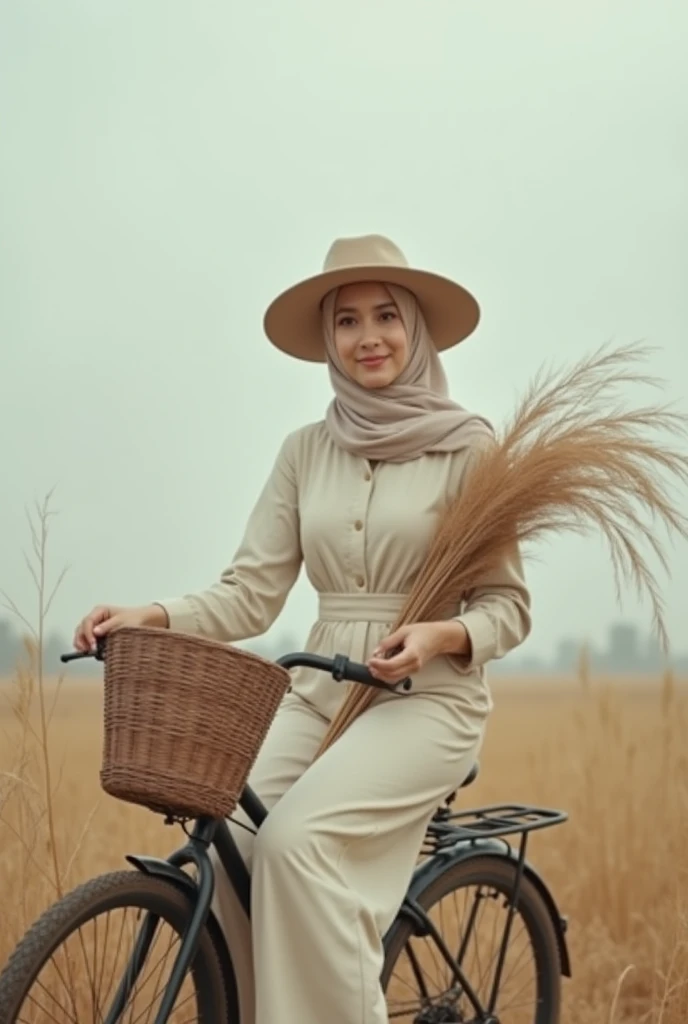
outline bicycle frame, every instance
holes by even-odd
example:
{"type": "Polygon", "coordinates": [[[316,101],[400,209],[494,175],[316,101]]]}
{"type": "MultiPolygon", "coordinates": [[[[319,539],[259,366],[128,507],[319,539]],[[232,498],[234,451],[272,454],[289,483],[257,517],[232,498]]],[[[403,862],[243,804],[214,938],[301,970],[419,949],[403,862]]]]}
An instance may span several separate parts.
{"type": "MultiPolygon", "coordinates": [[[[414,875],[395,922],[406,918],[412,920],[415,935],[430,937],[452,974],[453,982],[469,1001],[476,1015],[475,1021],[489,1024],[493,1020],[512,924],[518,908],[520,887],[523,877],[529,877],[541,891],[553,917],[562,956],[563,974],[570,975],[565,939],[565,921],[557,914],[555,905],[544,884],[526,860],[528,832],[566,821],[565,812],[523,805],[495,805],[453,814],[447,807],[438,811],[429,824],[426,845],[421,849],[429,855],[414,875]],[[475,915],[473,911],[460,949],[455,956],[417,898],[430,877],[446,870],[451,862],[485,854],[508,858],[516,863],[517,878],[513,898],[510,902],[487,1006],[483,1006],[461,965],[475,915]],[[503,838],[510,834],[520,834],[521,838],[517,854],[503,838]]],[[[207,850],[213,845],[247,918],[251,916],[251,878],[225,819],[198,818],[186,844],[175,851],[166,860],[130,855],[125,858],[140,871],[166,878],[183,887],[192,897],[193,912],[179,950],[154,1024],[166,1024],[186,974],[196,952],[201,933],[209,914],[214,888],[214,876],[207,850]],[[182,868],[192,863],[198,869],[198,881],[194,881],[182,868]]],[[[117,1024],[149,950],[157,922],[148,913],[112,1008],[103,1024],[117,1024]]],[[[238,803],[256,831],[269,813],[250,786],[246,786],[238,803]]],[[[411,950],[406,948],[421,993],[427,997],[419,966],[411,950]]]]}

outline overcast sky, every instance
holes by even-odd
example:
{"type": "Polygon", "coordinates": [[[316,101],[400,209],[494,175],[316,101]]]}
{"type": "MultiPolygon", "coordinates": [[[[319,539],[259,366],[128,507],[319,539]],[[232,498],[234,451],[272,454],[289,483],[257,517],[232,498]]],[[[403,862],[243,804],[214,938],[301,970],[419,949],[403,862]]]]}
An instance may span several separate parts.
{"type": "MultiPolygon", "coordinates": [[[[96,602],[138,603],[203,587],[228,563],[284,433],[322,415],[331,396],[326,371],[281,356],[262,336],[262,311],[277,291],[317,269],[335,236],[382,231],[396,240],[413,262],[456,277],[477,293],[484,314],[478,333],[443,359],[455,399],[501,423],[545,359],[565,366],[607,341],[646,340],[660,349],[648,369],[669,379],[671,396],[688,405],[688,10],[684,0],[584,0],[568,4],[526,0],[349,0],[341,4],[285,0],[254,3],[104,0],[0,0],[0,426],[2,437],[0,584],[33,616],[31,583],[21,555],[29,540],[24,507],[56,485],[50,554],[51,574],[70,565],[50,625],[67,631],[96,602]]],[[[536,620],[528,651],[547,655],[563,633],[600,641],[617,615],[611,566],[601,539],[563,536],[541,547],[528,571],[536,620]]],[[[676,545],[671,582],[661,576],[671,636],[684,649],[688,549],[676,545]]],[[[305,638],[316,604],[302,577],[277,628],[305,638]]],[[[620,613],[649,628],[649,609],[630,594],[620,613]]]]}

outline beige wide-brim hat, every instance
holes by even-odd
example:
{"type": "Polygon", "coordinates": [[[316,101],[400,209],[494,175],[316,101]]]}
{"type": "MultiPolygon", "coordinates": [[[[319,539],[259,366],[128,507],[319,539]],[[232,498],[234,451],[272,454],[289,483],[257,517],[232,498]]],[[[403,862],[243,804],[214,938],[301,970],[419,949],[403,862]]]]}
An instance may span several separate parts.
{"type": "Polygon", "coordinates": [[[403,286],[415,295],[423,312],[431,336],[438,350],[443,351],[461,342],[475,330],[480,318],[480,308],[474,296],[461,285],[438,274],[409,266],[407,259],[395,243],[379,234],[337,239],[327,253],[321,273],[301,281],[283,292],[271,302],[264,316],[264,330],[270,341],[279,349],[299,359],[316,362],[325,362],[325,355],[321,316],[321,302],[331,290],[348,284],[371,281],[403,286]]]}

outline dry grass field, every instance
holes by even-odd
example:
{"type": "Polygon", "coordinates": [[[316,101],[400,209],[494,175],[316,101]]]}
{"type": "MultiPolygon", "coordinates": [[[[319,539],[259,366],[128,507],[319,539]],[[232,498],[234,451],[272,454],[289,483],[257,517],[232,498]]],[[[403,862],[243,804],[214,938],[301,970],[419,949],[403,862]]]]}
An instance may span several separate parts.
{"type": "MultiPolygon", "coordinates": [[[[461,805],[498,801],[538,802],[568,810],[570,822],[536,834],[529,855],[551,885],[563,912],[569,916],[569,936],[574,978],[564,983],[564,1023],[569,1024],[684,1024],[688,1017],[688,744],[688,687],[668,676],[658,680],[588,680],[584,678],[533,683],[503,679],[493,683],[496,704],[477,784],[461,794],[461,805]]],[[[53,681],[45,685],[52,814],[48,813],[39,695],[27,679],[0,683],[0,892],[3,926],[0,937],[0,966],[21,933],[55,895],[55,877],[64,890],[90,876],[123,867],[125,852],[165,853],[180,843],[183,834],[147,812],[116,802],[99,791],[98,773],[101,745],[101,695],[98,683],[65,682],[56,701],[53,681]]]]}

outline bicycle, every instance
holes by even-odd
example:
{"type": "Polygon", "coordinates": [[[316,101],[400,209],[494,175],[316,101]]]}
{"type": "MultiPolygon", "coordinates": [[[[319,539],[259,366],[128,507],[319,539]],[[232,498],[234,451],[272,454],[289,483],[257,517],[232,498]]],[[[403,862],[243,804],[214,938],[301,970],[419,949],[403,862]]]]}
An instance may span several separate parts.
{"type": "MultiPolygon", "coordinates": [[[[252,881],[225,819],[199,817],[190,831],[187,821],[168,814],[165,822],[181,824],[189,840],[166,859],[128,854],[125,859],[135,870],[112,872],[83,883],[44,912],[23,937],[0,975],[0,1024],[60,1024],[65,1023],[130,1024],[153,1020],[154,1024],[176,1024],[187,1001],[195,997],[197,1020],[205,1024],[241,1024],[236,976],[228,945],[210,906],[215,880],[207,849],[213,845],[249,921],[252,881]],[[133,909],[143,921],[114,994],[115,967],[106,994],[107,1006],[96,1005],[96,983],[104,980],[105,968],[90,970],[81,928],[91,923],[97,955],[99,915],[106,914],[106,944],[111,912],[133,909]],[[170,926],[179,948],[166,984],[156,983],[151,1001],[135,1017],[133,1001],[145,990],[153,972],[141,978],[161,921],[170,926]],[[71,993],[55,957],[78,930],[86,968],[72,985],[74,965],[66,951],[64,956],[71,993]],[[40,981],[43,969],[55,960],[57,979],[53,988],[40,981]],[[193,991],[180,1005],[179,998],[189,980],[193,991]],[[54,990],[67,992],[67,1008],[60,1002],[54,990]],[[35,982],[40,996],[30,996],[35,982]],[[197,876],[183,869],[191,864],[197,876]]],[[[458,791],[475,781],[478,763],[436,812],[428,826],[419,859],[398,914],[383,939],[384,963],[381,979],[391,1020],[403,1019],[414,1024],[536,1024],[558,1024],[561,978],[572,976],[566,938],[567,925],[548,886],[525,856],[530,832],[567,821],[566,812],[521,804],[490,805],[459,812],[451,810],[458,791]],[[536,991],[533,1006],[522,1015],[505,1017],[499,1000],[509,944],[517,917],[522,920],[535,961],[536,991]],[[507,910],[500,946],[487,964],[494,974],[470,981],[466,965],[470,937],[488,901],[507,910]],[[451,949],[441,901],[471,888],[477,890],[472,906],[456,917],[461,936],[451,949]],[[443,965],[448,978],[433,994],[422,971],[428,962],[443,965]],[[395,994],[414,983],[418,989],[417,1006],[395,1001],[395,994]],[[506,837],[521,835],[517,851],[506,837]],[[396,971],[407,962],[405,977],[396,971]],[[439,907],[440,924],[432,919],[439,907]],[[479,990],[487,980],[485,996],[479,990]]],[[[365,666],[340,655],[332,659],[298,651],[276,660],[285,670],[303,666],[329,673],[333,678],[391,689],[373,678],[365,666]]],[[[248,784],[238,801],[256,831],[269,813],[248,784]]],[[[91,656],[103,661],[103,645],[93,652],[62,654],[62,662],[91,656]]],[[[402,699],[412,683],[407,678],[392,687],[402,699]]]]}

